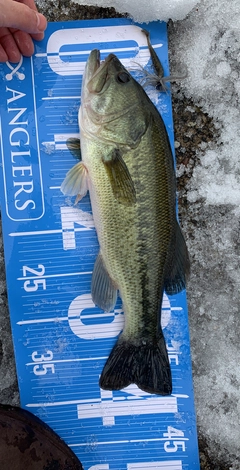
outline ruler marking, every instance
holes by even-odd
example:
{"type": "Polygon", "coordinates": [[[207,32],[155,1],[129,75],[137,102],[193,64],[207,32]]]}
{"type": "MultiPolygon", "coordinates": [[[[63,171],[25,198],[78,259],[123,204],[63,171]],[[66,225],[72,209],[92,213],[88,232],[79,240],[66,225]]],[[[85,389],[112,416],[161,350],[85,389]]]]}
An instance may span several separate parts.
{"type": "MultiPolygon", "coordinates": [[[[152,438],[148,439],[142,438],[144,439],[132,439],[124,440],[104,441],[99,441],[93,444],[97,446],[101,445],[118,444],[137,443],[144,442],[142,443],[148,442],[152,442],[165,441],[168,439],[164,438],[152,438]]],[[[87,446],[91,445],[91,442],[84,442],[86,443],[70,444],[69,445],[70,447],[83,446],[87,446]]],[[[190,439],[183,437],[179,437],[181,438],[174,438],[174,440],[188,441],[190,439]]]]}
{"type": "MultiPolygon", "coordinates": [[[[107,356],[100,356],[102,357],[86,358],[75,358],[71,359],[55,360],[40,361],[36,361],[24,364],[27,366],[43,364],[56,363],[66,363],[71,362],[90,361],[105,360],[109,357],[107,356]]],[[[60,384],[59,386],[61,386],[60,384]]]]}
{"type": "MultiPolygon", "coordinates": [[[[71,400],[55,402],[33,403],[29,403],[25,405],[28,407],[46,407],[65,406],[75,404],[81,405],[82,404],[89,405],[87,404],[93,403],[97,405],[112,403],[112,399],[105,399],[101,400],[100,398],[92,398],[94,399],[76,400],[71,400]]],[[[141,406],[148,408],[149,405],[151,405],[151,401],[156,399],[154,398],[156,397],[151,398],[137,397],[128,397],[131,398],[142,401],[141,402],[141,406]]],[[[172,406],[172,401],[170,396],[167,401],[167,399],[166,398],[162,399],[163,398],[159,397],[159,404],[163,405],[163,402],[161,403],[162,400],[165,400],[164,406],[169,407],[167,406],[172,406]],[[169,401],[171,403],[166,403],[169,401]]],[[[117,399],[113,400],[114,403],[117,407],[117,405],[119,401],[128,403],[127,397],[117,397],[117,399]]],[[[148,413],[151,414],[153,413],[148,413]]]]}
{"type": "MultiPolygon", "coordinates": [[[[38,57],[42,57],[44,58],[48,56],[52,57],[71,56],[77,55],[78,56],[87,56],[90,54],[91,50],[80,50],[80,49],[77,51],[73,51],[59,52],[59,54],[53,53],[49,54],[45,53],[36,53],[35,56],[38,57]]],[[[128,52],[135,52],[136,48],[136,46],[132,46],[128,47],[121,47],[115,48],[101,49],[101,54],[105,53],[128,52]]],[[[147,50],[146,51],[147,54],[148,52],[147,46],[142,46],[139,48],[143,51],[147,50]]],[[[157,44],[153,45],[154,48],[157,48],[162,47],[162,43],[157,44]]],[[[87,61],[78,61],[84,63],[87,61]]]]}
{"type": "MultiPolygon", "coordinates": [[[[32,276],[20,277],[16,279],[18,280],[27,280],[43,278],[52,278],[59,277],[70,276],[87,275],[92,274],[92,271],[86,271],[88,272],[83,272],[67,273],[63,273],[48,275],[43,274],[42,276],[32,276]]],[[[35,296],[35,293],[34,294],[35,296]]]]}
{"type": "MultiPolygon", "coordinates": [[[[55,229],[53,230],[47,230],[35,231],[23,232],[9,233],[9,236],[17,237],[20,236],[42,235],[48,234],[61,233],[63,233],[69,231],[67,230],[65,231],[61,229],[55,229]]],[[[84,228],[86,227],[79,228],[77,227],[70,231],[80,232],[83,231],[90,231],[93,229],[91,228],[84,228]]]]}
{"type": "MultiPolygon", "coordinates": [[[[18,325],[29,324],[45,323],[49,323],[53,322],[57,323],[61,321],[68,321],[70,317],[51,317],[53,318],[39,319],[29,320],[25,320],[17,322],[18,325]]],[[[88,319],[99,318],[97,319],[104,318],[112,317],[116,314],[114,312],[110,313],[104,312],[103,314],[101,313],[97,314],[81,315],[82,320],[83,319],[88,319]]],[[[71,316],[71,319],[77,319],[79,318],[79,314],[77,312],[75,316],[71,316]]],[[[85,309],[89,308],[90,307],[86,306],[85,309]]]]}
{"type": "MultiPolygon", "coordinates": [[[[181,362],[179,368],[173,365],[174,377],[174,389],[177,393],[167,398],[148,395],[130,395],[130,390],[121,396],[100,390],[98,384],[101,362],[107,360],[106,352],[116,338],[116,330],[110,319],[123,314],[122,309],[106,313],[99,309],[99,313],[84,315],[84,308],[87,313],[94,311],[94,306],[83,306],[69,318],[68,308],[72,300],[90,291],[90,278],[98,245],[94,226],[74,224],[74,228],[63,230],[60,218],[60,207],[70,200],[60,194],[60,184],[71,164],[66,158],[67,154],[63,138],[64,131],[75,135],[77,126],[77,109],[79,105],[81,76],[63,78],[68,87],[62,87],[63,79],[52,79],[52,72],[44,51],[40,78],[32,63],[32,82],[44,79],[44,89],[33,86],[35,116],[39,121],[40,113],[44,114],[43,132],[50,142],[42,142],[40,134],[41,126],[37,130],[37,148],[39,152],[43,144],[54,144],[55,134],[60,138],[55,143],[55,150],[44,156],[42,163],[47,179],[44,190],[49,207],[45,218],[36,223],[31,218],[28,225],[24,224],[18,225],[19,229],[32,229],[31,231],[10,233],[11,240],[17,251],[16,261],[19,265],[15,272],[14,280],[22,281],[19,285],[15,283],[16,292],[23,307],[15,316],[15,322],[20,318],[25,319],[14,324],[25,326],[16,329],[20,344],[20,352],[24,345],[26,356],[21,356],[22,364],[28,374],[26,384],[29,383],[24,405],[51,425],[61,431],[61,437],[68,439],[68,444],[79,455],[85,447],[104,444],[99,455],[104,455],[104,451],[109,461],[105,466],[110,467],[114,461],[114,445],[125,444],[124,448],[133,450],[137,469],[137,462],[148,459],[150,455],[144,453],[143,445],[139,445],[140,453],[137,453],[135,446],[126,446],[130,443],[154,443],[145,448],[145,452],[152,448],[151,461],[158,454],[158,460],[166,460],[167,467],[171,465],[167,460],[182,458],[182,450],[178,448],[179,456],[163,453],[163,444],[156,446],[155,441],[166,441],[162,434],[170,423],[177,427],[181,425],[173,410],[173,402],[176,410],[185,411],[183,407],[184,398],[190,398],[180,392],[188,391],[185,386],[176,385],[183,382],[181,362]],[[100,341],[85,341],[75,336],[68,323],[70,318],[77,322],[86,319],[86,327],[90,325],[105,330],[105,324],[109,326],[107,333],[112,336],[100,341]],[[114,419],[108,412],[108,403],[113,405],[113,412],[120,411],[121,419],[121,405],[128,404],[127,413],[124,420],[117,421],[115,428],[106,428],[107,423],[101,415],[103,423],[95,429],[91,414],[91,406],[95,409],[103,408],[107,418],[114,419]],[[90,410],[83,434],[76,411],[76,407],[90,410]],[[63,249],[63,235],[76,237],[77,249],[63,249]],[[137,425],[140,416],[133,418],[131,406],[141,415],[138,409],[138,405],[142,406],[146,416],[142,422],[142,428],[137,425]],[[46,360],[46,351],[44,361],[40,361],[40,352],[49,350],[53,350],[54,360],[46,360]],[[52,375],[45,365],[56,364],[57,374],[52,375]],[[37,376],[34,370],[35,365],[40,372],[43,365],[47,375],[37,376]],[[37,275],[39,262],[44,265],[46,274],[37,275]],[[47,289],[43,290],[41,285],[34,281],[39,279],[46,279],[47,289]],[[28,276],[23,277],[23,266],[33,267],[35,271],[27,271],[28,276]],[[36,292],[25,289],[24,281],[28,281],[26,286],[38,286],[36,292]],[[92,344],[99,357],[87,357],[92,354],[92,344]],[[33,351],[37,352],[38,360],[34,361],[33,351]],[[128,418],[130,421],[130,429],[125,429],[128,418]],[[91,440],[92,434],[96,434],[96,442],[91,440]],[[167,413],[163,418],[159,418],[159,413],[167,413]],[[86,273],[77,270],[86,268],[86,273]],[[41,408],[49,407],[42,413],[41,408]],[[75,268],[77,272],[67,272],[75,268]],[[84,388],[87,382],[90,389],[84,388]],[[181,404],[177,404],[177,399],[181,400],[181,404]],[[81,235],[73,235],[79,231],[81,235]],[[58,161],[63,156],[65,160],[58,161]],[[65,95],[73,92],[72,96],[65,95]],[[107,437],[112,439],[106,442],[107,437]],[[45,230],[48,226],[51,230],[45,230]]],[[[147,45],[137,47],[136,41],[136,47],[120,48],[112,48],[113,52],[128,50],[138,54],[139,50],[144,49],[142,56],[149,58],[149,51],[147,45]]],[[[81,69],[85,64],[85,55],[91,51],[75,51],[70,53],[81,69]]],[[[92,455],[85,454],[85,464],[88,468],[97,466],[92,455]]],[[[68,56],[70,52],[62,52],[49,54],[48,56],[65,60],[60,56],[68,56]]],[[[184,311],[186,307],[164,307],[168,311],[184,311]]],[[[127,454],[121,462],[120,467],[127,466],[127,454]]],[[[81,204],[81,208],[86,207],[89,213],[89,202],[81,204]]],[[[176,437],[176,441],[188,441],[188,438],[176,437]]],[[[14,226],[9,224],[9,230],[14,230],[14,226]]],[[[112,49],[103,49],[108,54],[112,49]]],[[[126,61],[135,61],[134,57],[126,61]]],[[[162,47],[161,43],[153,46],[162,47]]]]}
{"type": "MultiPolygon", "coordinates": [[[[42,99],[43,101],[48,100],[57,100],[72,99],[76,99],[80,100],[80,95],[76,95],[78,96],[57,96],[43,97],[42,99]]],[[[61,124],[65,126],[65,123],[61,124]]],[[[51,125],[50,123],[49,125],[51,125]]]]}

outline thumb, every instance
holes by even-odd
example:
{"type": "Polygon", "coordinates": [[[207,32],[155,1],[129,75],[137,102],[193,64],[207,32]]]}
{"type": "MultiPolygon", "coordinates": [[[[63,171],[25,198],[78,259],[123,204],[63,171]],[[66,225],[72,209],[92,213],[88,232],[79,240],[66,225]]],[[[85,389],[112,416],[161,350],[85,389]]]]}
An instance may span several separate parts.
{"type": "Polygon", "coordinates": [[[1,14],[0,17],[0,27],[4,27],[15,28],[26,32],[32,34],[42,32],[46,29],[47,25],[46,19],[43,15],[23,4],[16,1],[9,1],[4,0],[4,5],[2,9],[1,6],[2,1],[0,1],[1,14]]]}

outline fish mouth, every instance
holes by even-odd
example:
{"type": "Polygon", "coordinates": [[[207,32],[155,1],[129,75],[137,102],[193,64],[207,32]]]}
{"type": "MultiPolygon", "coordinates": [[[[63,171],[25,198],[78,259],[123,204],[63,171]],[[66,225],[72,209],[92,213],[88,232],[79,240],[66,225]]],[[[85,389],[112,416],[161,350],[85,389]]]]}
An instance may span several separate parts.
{"type": "Polygon", "coordinates": [[[114,59],[118,60],[114,54],[109,54],[104,61],[100,62],[100,52],[97,48],[91,51],[91,52],[86,65],[85,81],[87,88],[90,93],[100,93],[107,81],[108,77],[108,71],[109,65],[114,59]]]}

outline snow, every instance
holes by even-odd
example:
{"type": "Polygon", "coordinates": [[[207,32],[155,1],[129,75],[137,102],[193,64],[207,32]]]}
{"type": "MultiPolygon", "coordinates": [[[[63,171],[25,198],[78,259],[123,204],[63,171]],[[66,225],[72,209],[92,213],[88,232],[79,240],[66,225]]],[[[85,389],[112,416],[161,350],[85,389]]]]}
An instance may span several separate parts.
{"type": "Polygon", "coordinates": [[[170,18],[174,20],[179,19],[183,19],[188,13],[197,4],[197,0],[169,0],[171,1],[163,0],[160,1],[156,0],[148,0],[147,2],[143,0],[138,1],[120,0],[75,0],[75,3],[78,3],[82,5],[95,5],[105,7],[114,7],[118,12],[123,13],[128,12],[133,17],[135,21],[142,22],[147,22],[159,19],[166,21],[170,18]]]}
{"type": "Polygon", "coordinates": [[[199,198],[204,198],[207,204],[233,204],[238,205],[240,201],[240,195],[239,188],[240,178],[238,161],[239,151],[239,121],[240,117],[239,110],[239,99],[240,89],[238,81],[239,75],[240,5],[239,1],[232,1],[229,9],[229,2],[222,0],[221,2],[205,0],[199,4],[197,9],[192,12],[184,24],[177,26],[176,42],[174,46],[177,60],[188,68],[188,77],[181,85],[184,94],[202,105],[204,110],[212,116],[215,122],[221,129],[220,141],[222,145],[215,150],[207,150],[199,165],[195,170],[189,189],[188,198],[192,202],[199,198]]]}
{"type": "Polygon", "coordinates": [[[240,270],[239,266],[240,244],[239,240],[240,232],[240,177],[239,164],[240,132],[239,128],[240,118],[239,54],[240,34],[240,2],[234,0],[230,3],[225,0],[204,0],[181,22],[174,23],[171,33],[171,50],[179,67],[188,67],[188,77],[179,84],[184,97],[190,98],[212,117],[216,128],[220,132],[216,146],[204,145],[198,152],[199,163],[195,167],[187,189],[188,211],[183,222],[183,228],[186,233],[191,233],[187,240],[192,262],[192,272],[188,287],[191,340],[197,417],[200,434],[205,438],[212,456],[226,464],[228,469],[240,470],[239,452],[240,418],[239,384],[240,380],[239,345],[240,270]]]}

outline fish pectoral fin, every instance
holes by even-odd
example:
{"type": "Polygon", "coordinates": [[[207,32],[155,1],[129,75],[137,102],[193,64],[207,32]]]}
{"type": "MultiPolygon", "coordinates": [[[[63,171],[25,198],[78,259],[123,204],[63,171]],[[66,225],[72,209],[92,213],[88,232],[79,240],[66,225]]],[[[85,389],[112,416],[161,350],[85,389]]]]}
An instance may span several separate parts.
{"type": "Polygon", "coordinates": [[[120,153],[119,149],[114,149],[109,158],[104,158],[103,160],[109,179],[112,189],[114,196],[118,201],[124,205],[129,206],[133,205],[136,201],[136,194],[134,184],[128,169],[120,153]]]}
{"type": "Polygon", "coordinates": [[[117,297],[117,290],[113,282],[108,273],[103,261],[102,255],[99,253],[95,263],[92,277],[91,286],[91,293],[93,302],[102,309],[107,312],[111,311],[114,307],[116,303],[117,297]]]}
{"type": "Polygon", "coordinates": [[[185,289],[186,285],[186,278],[189,273],[190,269],[190,264],[188,252],[186,244],[180,227],[176,221],[176,229],[175,234],[176,234],[174,247],[172,251],[172,255],[170,260],[168,269],[165,276],[164,286],[165,292],[169,295],[173,295],[178,293],[185,289]]]}
{"type": "Polygon", "coordinates": [[[61,186],[61,190],[64,195],[72,196],[76,196],[75,204],[83,197],[86,195],[88,189],[87,176],[88,174],[86,166],[81,162],[78,162],[74,167],[69,170],[61,186]]]}
{"type": "Polygon", "coordinates": [[[73,156],[79,160],[83,159],[81,157],[80,139],[76,138],[69,138],[68,140],[67,138],[66,144],[69,150],[73,156]]]}

